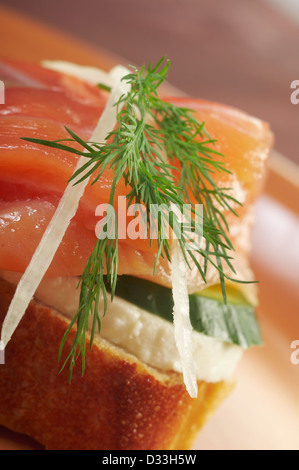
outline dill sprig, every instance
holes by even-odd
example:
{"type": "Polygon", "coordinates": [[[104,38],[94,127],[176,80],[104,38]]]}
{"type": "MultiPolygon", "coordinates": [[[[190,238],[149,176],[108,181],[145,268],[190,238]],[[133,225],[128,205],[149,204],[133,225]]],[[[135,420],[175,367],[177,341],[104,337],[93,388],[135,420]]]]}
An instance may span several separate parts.
{"type": "MultiPolygon", "coordinates": [[[[117,185],[122,178],[129,190],[126,196],[128,204],[143,203],[149,216],[152,205],[164,206],[165,211],[157,217],[157,240],[158,248],[155,261],[154,271],[161,256],[171,261],[169,241],[165,233],[166,220],[177,237],[186,262],[190,268],[190,262],[194,263],[205,282],[209,263],[218,270],[224,300],[226,303],[226,292],[225,281],[228,277],[225,273],[224,264],[228,266],[235,273],[229,253],[234,248],[227,234],[229,230],[224,214],[224,210],[234,213],[233,204],[241,204],[231,196],[229,188],[220,188],[213,179],[214,172],[228,172],[223,156],[215,150],[215,141],[210,138],[204,124],[197,121],[193,110],[161,100],[158,94],[158,88],[166,80],[170,62],[163,57],[156,65],[142,66],[139,70],[133,67],[132,72],[123,78],[130,86],[130,90],[115,104],[117,108],[117,126],[108,135],[105,143],[86,142],[67,128],[70,138],[64,140],[50,141],[26,138],[31,141],[86,157],[86,163],[74,173],[70,181],[76,184],[88,177],[93,177],[92,184],[96,184],[101,178],[106,168],[112,169],[114,173],[108,204],[114,205],[117,185]],[[185,204],[193,202],[203,205],[202,236],[205,243],[200,243],[192,250],[187,250],[187,244],[190,240],[172,210],[174,205],[182,212],[185,204]],[[68,140],[79,144],[83,147],[82,151],[66,144],[68,140]]],[[[115,293],[118,271],[118,228],[116,223],[113,238],[106,237],[97,239],[79,282],[80,292],[79,308],[66,331],[59,350],[59,360],[73,324],[77,326],[73,343],[61,369],[70,361],[69,381],[78,355],[82,355],[82,374],[85,370],[86,332],[91,329],[90,349],[92,348],[95,332],[101,328],[99,300],[103,298],[103,309],[102,316],[106,314],[108,302],[107,285],[112,301],[115,293]]],[[[190,203],[189,226],[195,230],[194,209],[190,203]]],[[[105,223],[107,230],[113,221],[108,218],[105,223]]]]}

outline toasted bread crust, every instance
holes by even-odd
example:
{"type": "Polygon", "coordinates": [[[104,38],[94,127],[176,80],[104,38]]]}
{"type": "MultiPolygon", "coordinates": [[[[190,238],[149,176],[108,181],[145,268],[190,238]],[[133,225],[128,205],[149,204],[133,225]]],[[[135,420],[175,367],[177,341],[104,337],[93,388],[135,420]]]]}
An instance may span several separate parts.
{"type": "MultiPolygon", "coordinates": [[[[5,351],[5,365],[0,365],[0,423],[12,430],[26,434],[38,441],[47,449],[86,450],[179,449],[187,449],[191,447],[195,435],[218,404],[231,389],[232,383],[222,382],[213,385],[200,381],[198,399],[191,399],[186,391],[181,375],[174,372],[162,372],[144,365],[133,356],[103,340],[94,344],[92,351],[87,353],[85,374],[81,377],[81,367],[79,363],[74,368],[72,382],[68,383],[68,367],[59,373],[61,365],[57,359],[60,342],[69,322],[56,311],[33,300],[5,351]]],[[[13,287],[5,281],[0,280],[0,322],[2,323],[14,291],[13,287]]],[[[73,331],[66,343],[66,352],[70,349],[73,331]]]]}

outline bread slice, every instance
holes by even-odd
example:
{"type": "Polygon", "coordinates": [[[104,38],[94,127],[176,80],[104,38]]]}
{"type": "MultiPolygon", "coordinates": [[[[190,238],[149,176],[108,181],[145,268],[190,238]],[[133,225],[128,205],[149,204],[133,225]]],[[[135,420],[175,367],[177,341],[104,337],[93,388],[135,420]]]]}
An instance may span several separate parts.
{"type": "MultiPolygon", "coordinates": [[[[213,411],[232,389],[233,380],[213,384],[200,381],[198,397],[193,400],[186,391],[182,375],[171,371],[163,372],[141,363],[138,359],[103,339],[97,340],[91,351],[86,354],[86,368],[83,378],[79,363],[74,369],[71,383],[68,382],[68,368],[59,373],[61,366],[57,358],[60,342],[69,322],[63,315],[33,299],[5,352],[5,364],[0,366],[0,424],[12,430],[28,435],[50,450],[149,450],[190,449],[197,433],[213,411]]],[[[0,279],[0,327],[14,292],[14,286],[0,279]]],[[[74,330],[67,340],[70,348],[74,330]]]]}

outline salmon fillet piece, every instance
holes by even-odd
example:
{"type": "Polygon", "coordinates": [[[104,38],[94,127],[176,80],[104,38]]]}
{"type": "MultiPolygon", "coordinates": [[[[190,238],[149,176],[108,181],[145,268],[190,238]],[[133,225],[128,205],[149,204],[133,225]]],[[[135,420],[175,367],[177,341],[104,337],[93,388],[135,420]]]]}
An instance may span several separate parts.
{"type": "MultiPolygon", "coordinates": [[[[0,269],[24,272],[50,220],[72,174],[79,157],[74,154],[25,141],[20,137],[29,137],[52,140],[69,138],[65,125],[82,138],[88,140],[105,105],[108,94],[79,80],[34,64],[7,62],[1,65],[9,76],[19,80],[6,91],[6,104],[0,108],[0,269]]],[[[202,100],[164,97],[176,105],[193,109],[199,121],[204,123],[211,138],[216,140],[215,149],[223,155],[227,166],[231,173],[214,173],[214,179],[219,186],[232,188],[231,195],[243,203],[241,207],[236,207],[239,217],[226,213],[237,257],[247,258],[249,246],[243,243],[245,228],[250,231],[252,206],[262,184],[266,159],[272,142],[272,135],[267,124],[233,108],[202,100]]],[[[108,203],[113,174],[108,168],[95,185],[88,185],[77,212],[48,271],[46,276],[77,276],[82,273],[96,241],[95,228],[97,221],[95,210],[100,203],[108,203]]],[[[128,238],[119,242],[119,274],[136,274],[152,280],[155,259],[156,245],[150,246],[149,240],[132,240],[128,238]]],[[[170,286],[168,261],[160,259],[154,281],[170,286]]],[[[119,181],[115,200],[129,192],[123,181],[119,181]]],[[[198,276],[190,274],[190,289],[200,289],[198,276]]],[[[210,282],[215,275],[212,271],[210,282]]]]}

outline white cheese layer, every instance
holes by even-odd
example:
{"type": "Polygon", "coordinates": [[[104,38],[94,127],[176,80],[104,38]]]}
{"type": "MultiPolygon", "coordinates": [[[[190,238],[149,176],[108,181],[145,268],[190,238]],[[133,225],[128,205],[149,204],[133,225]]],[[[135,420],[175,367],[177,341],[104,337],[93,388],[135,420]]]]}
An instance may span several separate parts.
{"type": "MultiPolygon", "coordinates": [[[[164,370],[172,370],[182,373],[181,362],[174,337],[173,326],[170,322],[148,312],[116,296],[111,304],[109,301],[108,310],[102,321],[100,336],[137,357],[146,364],[164,370]]],[[[192,330],[193,359],[197,379],[209,382],[216,382],[230,378],[233,374],[241,358],[243,350],[238,346],[224,342],[192,330]]],[[[35,294],[35,298],[58,311],[71,319],[77,312],[79,300],[78,278],[72,277],[64,278],[63,277],[43,279],[35,294]]],[[[0,271],[0,277],[16,285],[19,280],[19,274],[5,271],[0,271]]]]}

